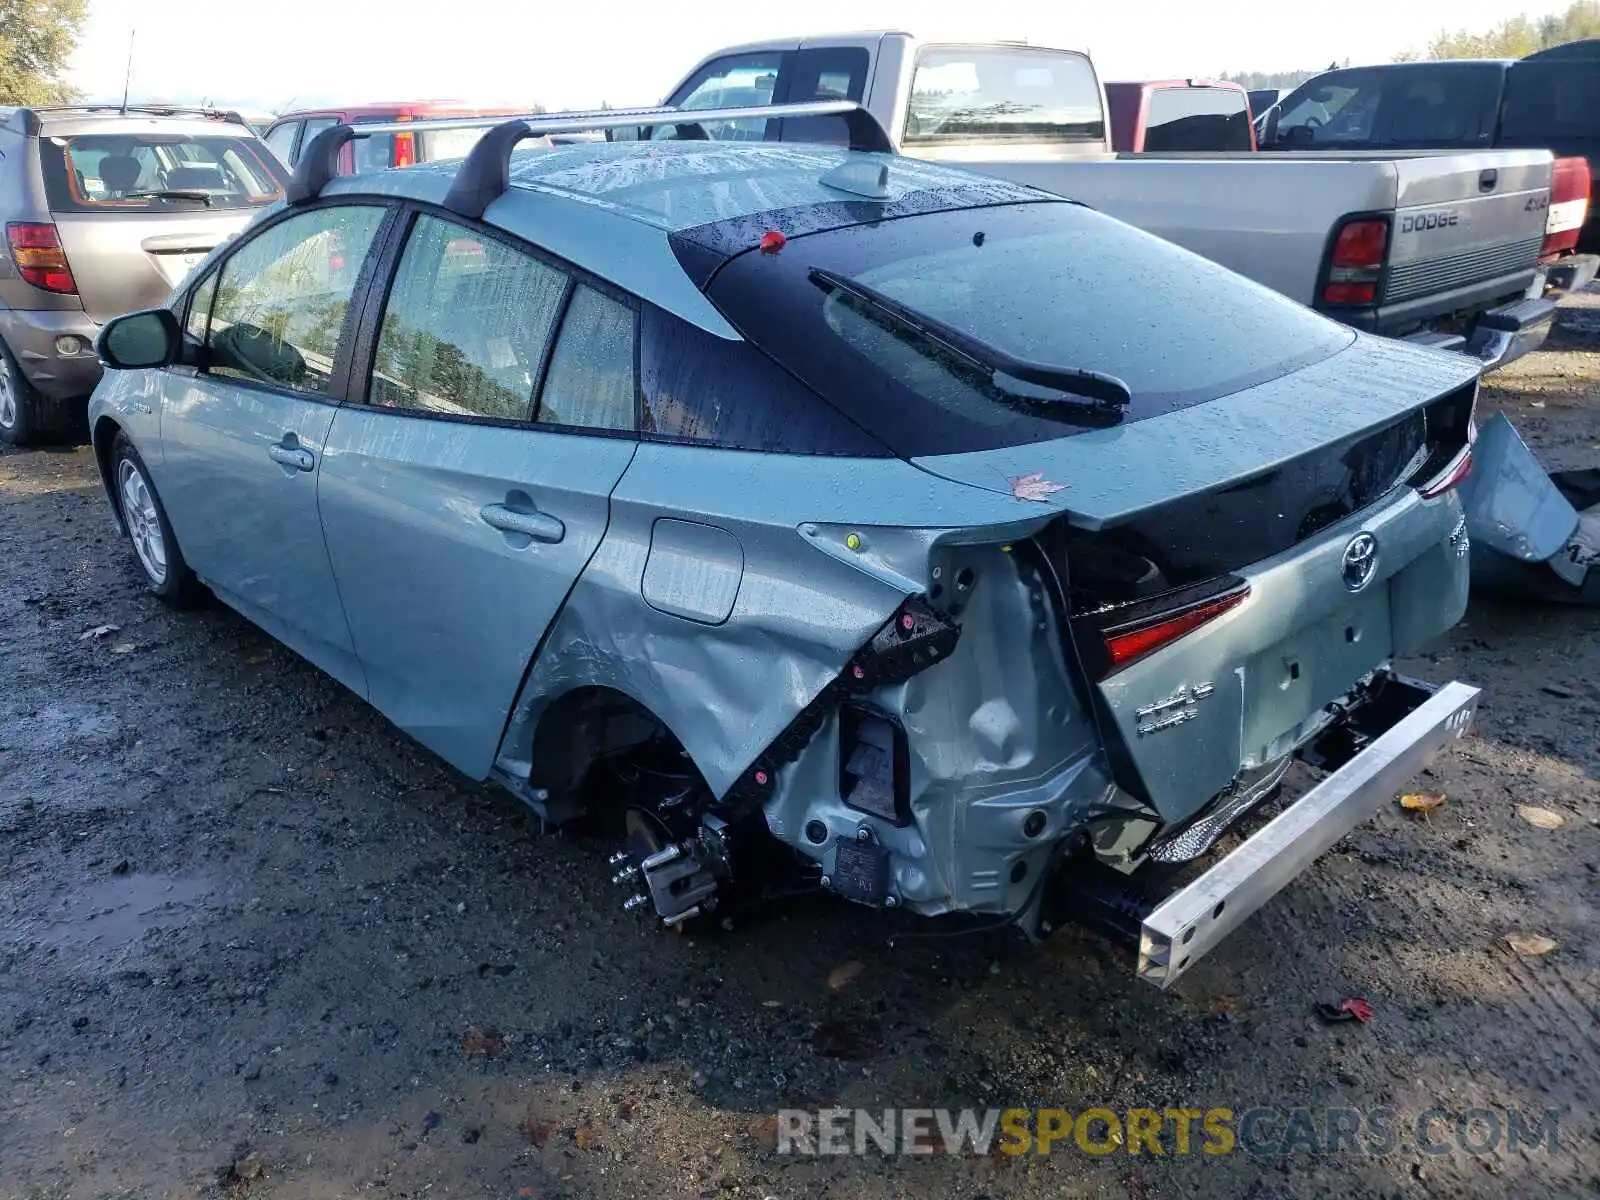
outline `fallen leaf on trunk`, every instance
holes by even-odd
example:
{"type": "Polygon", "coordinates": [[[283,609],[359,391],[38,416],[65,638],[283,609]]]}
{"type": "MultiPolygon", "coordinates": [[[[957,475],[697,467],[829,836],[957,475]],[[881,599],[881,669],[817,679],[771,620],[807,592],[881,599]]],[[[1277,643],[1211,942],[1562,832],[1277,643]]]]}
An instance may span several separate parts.
{"type": "Polygon", "coordinates": [[[827,980],[827,984],[830,990],[838,991],[843,988],[864,971],[866,965],[859,961],[851,961],[834,968],[830,973],[827,980]]]}
{"type": "Polygon", "coordinates": [[[1537,828],[1551,830],[1560,828],[1565,825],[1565,818],[1560,814],[1551,810],[1534,806],[1522,805],[1517,807],[1517,815],[1527,823],[1537,828]]]}
{"type": "Polygon", "coordinates": [[[92,640],[98,640],[121,631],[119,626],[108,624],[104,624],[89,629],[79,635],[79,641],[92,640]]]}
{"type": "Polygon", "coordinates": [[[1538,934],[1512,934],[1506,936],[1505,941],[1519,955],[1533,957],[1546,955],[1556,949],[1559,943],[1554,939],[1538,934]]]}
{"type": "Polygon", "coordinates": [[[1447,798],[1445,793],[1417,793],[1405,794],[1400,797],[1400,804],[1403,809],[1412,812],[1428,813],[1444,805],[1447,798]]]}
{"type": "Polygon", "coordinates": [[[460,1047],[465,1057],[483,1057],[491,1059],[497,1057],[505,1048],[506,1043],[503,1035],[493,1028],[482,1029],[473,1025],[461,1036],[460,1047]]]}

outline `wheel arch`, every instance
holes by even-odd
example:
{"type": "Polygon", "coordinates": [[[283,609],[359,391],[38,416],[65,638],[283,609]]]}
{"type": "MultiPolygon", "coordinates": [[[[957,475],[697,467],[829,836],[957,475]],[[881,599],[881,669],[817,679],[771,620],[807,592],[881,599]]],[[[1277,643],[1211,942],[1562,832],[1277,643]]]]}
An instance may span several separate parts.
{"type": "Polygon", "coordinates": [[[120,498],[114,485],[112,456],[116,438],[125,432],[122,427],[112,416],[102,415],[91,425],[91,447],[94,453],[102,484],[112,511],[113,518],[121,532],[126,533],[127,529],[120,498]]]}

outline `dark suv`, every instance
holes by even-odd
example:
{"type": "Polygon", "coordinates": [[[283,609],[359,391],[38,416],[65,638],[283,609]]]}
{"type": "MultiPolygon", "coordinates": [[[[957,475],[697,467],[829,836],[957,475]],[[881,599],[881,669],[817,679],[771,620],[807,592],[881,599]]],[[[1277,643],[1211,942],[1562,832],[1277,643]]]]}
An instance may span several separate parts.
{"type": "Polygon", "coordinates": [[[101,325],[111,317],[160,304],[205,254],[242,227],[258,209],[280,198],[288,174],[246,124],[233,114],[193,110],[66,106],[0,109],[0,209],[7,245],[0,257],[0,439],[12,445],[81,430],[88,398],[102,372],[92,343],[101,325]]]}

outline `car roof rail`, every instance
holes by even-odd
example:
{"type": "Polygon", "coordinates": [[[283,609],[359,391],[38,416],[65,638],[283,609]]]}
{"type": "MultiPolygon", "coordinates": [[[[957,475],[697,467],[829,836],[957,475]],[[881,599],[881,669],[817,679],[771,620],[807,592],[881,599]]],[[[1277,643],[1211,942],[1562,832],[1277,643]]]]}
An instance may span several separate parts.
{"type": "Polygon", "coordinates": [[[413,131],[489,128],[459,167],[443,206],[469,219],[481,218],[486,207],[509,188],[510,156],[519,141],[544,135],[633,128],[676,126],[681,140],[709,140],[703,122],[714,121],[839,116],[845,120],[851,150],[892,153],[893,145],[881,124],[861,105],[848,99],[787,104],[687,110],[663,107],[530,114],[526,116],[456,117],[334,126],[318,134],[302,154],[285,197],[291,206],[313,200],[336,175],[340,151],[352,138],[413,131]]]}
{"type": "Polygon", "coordinates": [[[123,104],[115,102],[93,103],[82,102],[36,105],[26,105],[0,109],[5,115],[6,123],[17,125],[26,136],[37,136],[42,127],[41,117],[77,114],[106,114],[148,116],[198,116],[225,121],[250,127],[238,111],[211,107],[158,104],[123,104]]]}

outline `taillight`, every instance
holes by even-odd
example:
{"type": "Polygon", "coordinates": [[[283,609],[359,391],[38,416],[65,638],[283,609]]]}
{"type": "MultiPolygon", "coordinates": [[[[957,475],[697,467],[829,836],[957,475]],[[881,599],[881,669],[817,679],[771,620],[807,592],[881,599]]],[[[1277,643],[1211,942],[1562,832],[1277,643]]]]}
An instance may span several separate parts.
{"type": "Polygon", "coordinates": [[[1336,236],[1329,260],[1329,266],[1321,294],[1322,303],[1332,305],[1368,305],[1376,302],[1378,286],[1388,247],[1389,225],[1386,219],[1364,218],[1347,221],[1336,236]]]}
{"type": "Polygon", "coordinates": [[[416,164],[415,143],[415,136],[412,132],[395,134],[394,139],[393,166],[398,167],[408,167],[416,164]]]}
{"type": "Polygon", "coordinates": [[[1104,674],[1108,675],[1137,660],[1178,640],[1241,604],[1250,595],[1250,586],[1245,583],[1222,595],[1191,603],[1181,608],[1155,613],[1132,622],[1106,629],[1102,633],[1106,654],[1106,668],[1104,674]]]}
{"type": "Polygon", "coordinates": [[[1446,493],[1464,481],[1470,473],[1473,463],[1473,447],[1469,445],[1460,450],[1440,474],[1418,488],[1419,493],[1423,499],[1433,499],[1446,493]]]}
{"type": "Polygon", "coordinates": [[[20,276],[25,282],[46,291],[63,294],[76,294],[77,288],[55,226],[51,223],[13,222],[6,226],[11,255],[20,276]]]}
{"type": "Polygon", "coordinates": [[[1541,258],[1553,257],[1575,249],[1586,218],[1591,195],[1591,177],[1587,159],[1580,157],[1565,157],[1554,161],[1544,241],[1541,250],[1541,258]]]}

